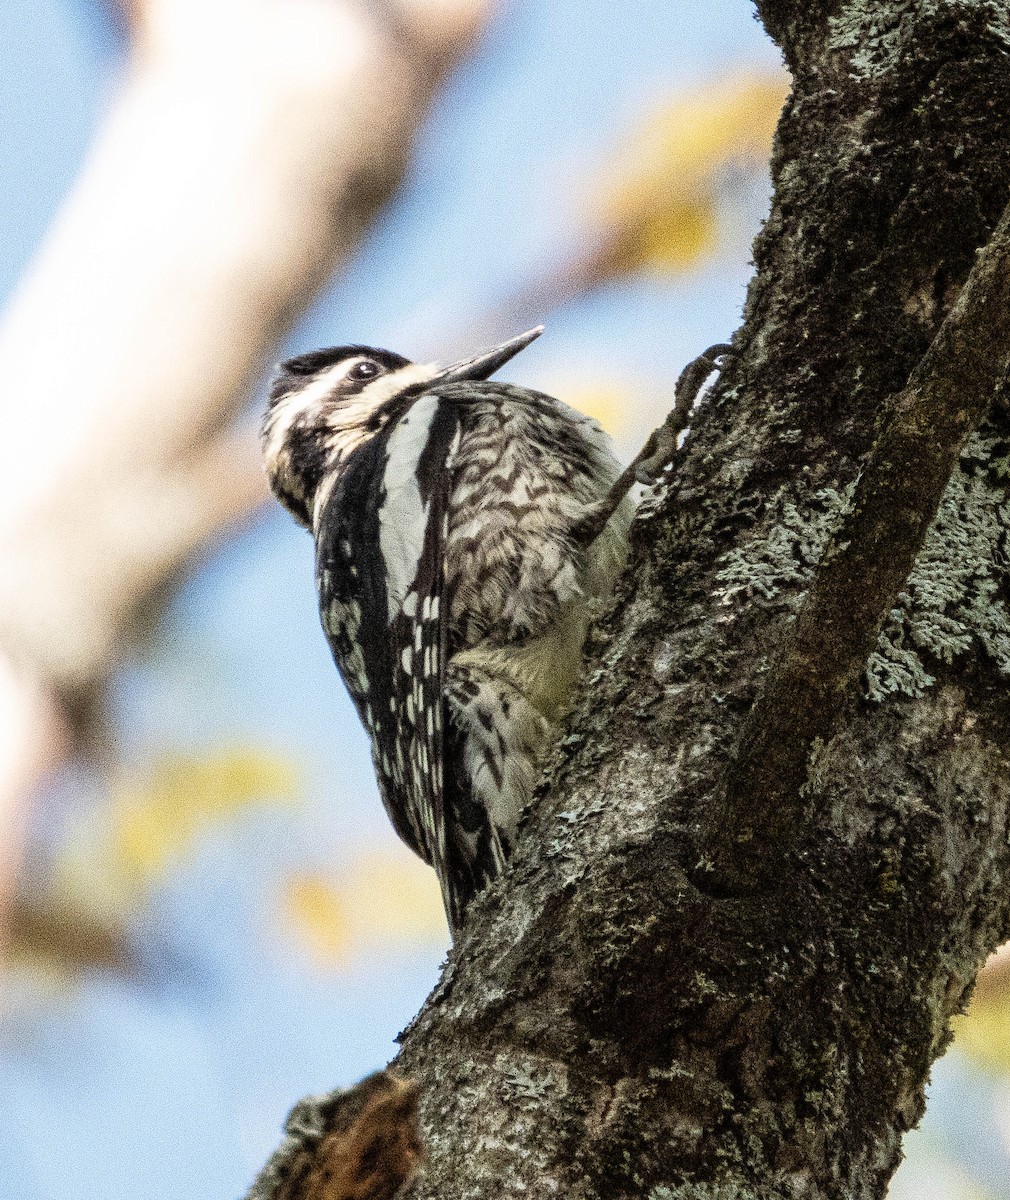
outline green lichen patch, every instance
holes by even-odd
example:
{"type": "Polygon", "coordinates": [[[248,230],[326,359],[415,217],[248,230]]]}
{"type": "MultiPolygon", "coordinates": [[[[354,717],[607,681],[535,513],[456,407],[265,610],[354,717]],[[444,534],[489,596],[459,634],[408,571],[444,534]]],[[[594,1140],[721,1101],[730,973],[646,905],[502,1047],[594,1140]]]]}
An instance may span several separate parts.
{"type": "Polygon", "coordinates": [[[1010,677],[1010,614],[1006,603],[1010,578],[1010,494],[1006,464],[1006,442],[990,432],[974,435],[967,443],[903,592],[885,625],[867,667],[867,694],[877,701],[897,692],[916,697],[935,682],[923,656],[949,664],[972,650],[987,658],[1001,674],[1010,677]]]}
{"type": "Polygon", "coordinates": [[[903,4],[880,5],[872,0],[856,0],[829,21],[829,36],[827,47],[829,51],[848,52],[851,75],[865,79],[878,78],[892,68],[900,47],[903,20],[920,6],[909,0],[903,4]]]}
{"type": "MultiPolygon", "coordinates": [[[[969,438],[911,573],[883,627],[866,669],[867,696],[877,702],[896,694],[918,697],[936,682],[930,662],[950,664],[972,651],[990,662],[1001,675],[1010,678],[1010,446],[991,429],[969,438]]],[[[716,575],[719,598],[725,606],[747,598],[797,607],[852,492],[820,489],[803,505],[781,493],[771,505],[776,519],[765,529],[726,555],[716,575]]]]}
{"type": "Polygon", "coordinates": [[[1010,49],[1010,33],[1005,6],[990,0],[910,0],[882,5],[876,0],[850,0],[839,14],[829,20],[828,51],[847,53],[851,77],[867,81],[879,79],[893,70],[905,54],[915,54],[921,45],[923,21],[958,23],[962,33],[968,36],[967,21],[972,21],[972,28],[1010,49]]]}
{"type": "Polygon", "coordinates": [[[648,1193],[648,1200],[748,1200],[753,1194],[753,1189],[744,1185],[692,1183],[673,1188],[662,1186],[655,1187],[648,1193]]]}
{"type": "Polygon", "coordinates": [[[787,595],[799,585],[805,587],[821,557],[828,538],[847,502],[849,492],[841,493],[833,489],[822,489],[814,494],[804,509],[781,493],[773,505],[773,511],[777,508],[778,518],[770,528],[726,555],[715,577],[719,586],[716,593],[722,603],[728,605],[740,599],[756,597],[769,601],[787,595]]]}

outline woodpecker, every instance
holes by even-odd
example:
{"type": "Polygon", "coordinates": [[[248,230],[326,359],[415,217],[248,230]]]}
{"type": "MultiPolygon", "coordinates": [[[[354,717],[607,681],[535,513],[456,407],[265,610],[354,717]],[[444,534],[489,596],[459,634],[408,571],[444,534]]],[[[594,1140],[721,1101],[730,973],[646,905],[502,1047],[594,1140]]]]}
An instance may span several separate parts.
{"type": "Polygon", "coordinates": [[[553,732],[572,702],[591,613],[610,595],[625,558],[633,481],[667,460],[675,440],[654,437],[623,475],[606,434],[595,421],[546,394],[488,378],[543,331],[538,327],[476,356],[445,367],[418,364],[389,351],[355,344],[319,350],[282,362],[271,385],[262,438],[268,478],[278,500],[314,535],[319,613],[332,653],[369,737],[382,801],[398,835],[437,872],[451,932],[458,936],[469,900],[503,869],[553,732]]]}

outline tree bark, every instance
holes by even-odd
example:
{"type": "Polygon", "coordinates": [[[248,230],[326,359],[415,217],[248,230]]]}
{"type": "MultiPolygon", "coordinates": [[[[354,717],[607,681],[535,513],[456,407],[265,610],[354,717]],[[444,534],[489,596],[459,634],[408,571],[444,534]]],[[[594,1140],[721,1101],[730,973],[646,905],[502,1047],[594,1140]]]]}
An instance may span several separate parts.
{"type": "MultiPolygon", "coordinates": [[[[467,1198],[515,1195],[699,1200],[882,1197],[901,1155],[901,1135],[921,1118],[927,1075],[986,955],[1009,936],[1010,556],[1010,421],[998,395],[1006,369],[1006,311],[991,311],[992,344],[977,362],[975,412],[924,438],[940,488],[908,487],[894,503],[895,548],[915,561],[895,600],[890,585],[875,590],[856,671],[844,667],[830,720],[776,733],[798,756],[778,793],[762,788],[757,762],[733,778],[756,695],[787,659],[804,598],[825,594],[820,559],[834,529],[858,526],[860,471],[889,462],[887,432],[902,393],[931,379],[928,352],[1006,205],[1010,182],[1010,3],[960,0],[765,1],[757,7],[795,77],[773,151],[774,204],[755,252],[756,269],[732,363],[701,410],[669,485],[639,517],[625,586],[594,647],[586,688],[508,872],[479,899],[439,986],[405,1036],[398,1067],[421,1084],[421,1121],[428,1159],[411,1196],[467,1198]],[[723,842],[710,817],[730,778],[734,803],[723,811],[730,843],[751,816],[759,828],[781,802],[796,814],[785,834],[759,835],[775,866],[737,886],[715,864],[723,842]],[[988,420],[959,447],[961,435],[996,400],[988,420]]],[[[861,578],[836,579],[826,593],[836,606],[886,570],[892,550],[876,525],[861,578]]],[[[999,262],[988,287],[1006,288],[1006,262],[999,262]]]]}
{"type": "Polygon", "coordinates": [[[420,1122],[428,1159],[409,1196],[459,1200],[517,1195],[617,1200],[881,1200],[901,1155],[901,1135],[922,1117],[926,1078],[987,954],[1010,936],[1010,704],[1010,417],[1002,394],[1008,361],[1006,228],[982,258],[1010,192],[1010,5],[1006,0],[759,0],[759,12],[795,77],[772,155],[774,194],[732,363],[700,410],[668,484],[639,513],[624,587],[593,645],[587,682],[506,874],[477,899],[439,985],[404,1037],[398,1068],[420,1085],[420,1122]]]}

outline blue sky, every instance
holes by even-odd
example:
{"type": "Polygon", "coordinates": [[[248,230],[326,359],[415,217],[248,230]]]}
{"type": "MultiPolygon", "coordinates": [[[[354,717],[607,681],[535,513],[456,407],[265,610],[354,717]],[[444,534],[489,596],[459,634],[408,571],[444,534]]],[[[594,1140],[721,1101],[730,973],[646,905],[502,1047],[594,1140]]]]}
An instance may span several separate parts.
{"type": "MultiPolygon", "coordinates": [[[[132,936],[145,968],[134,978],[92,973],[73,989],[18,1008],[0,1029],[4,1084],[0,1091],[0,1199],[211,1200],[239,1195],[276,1142],[283,1115],[299,1096],[353,1081],[392,1057],[395,1038],[434,984],[445,943],[394,944],[339,971],[321,971],[277,931],[272,905],[278,881],[294,866],[337,870],[370,848],[398,851],[376,795],[366,744],[323,642],[315,609],[310,540],[278,509],[222,547],[194,572],[171,603],[155,642],[118,673],[109,703],[118,759],[127,767],[165,750],[195,751],[231,743],[267,746],[302,766],[308,795],[303,808],[253,810],[206,838],[133,920],[132,936]]],[[[653,0],[623,6],[594,0],[510,4],[472,59],[451,79],[424,132],[410,179],[386,216],[289,337],[288,350],[346,341],[371,342],[423,357],[443,347],[519,284],[569,251],[580,191],[619,135],[654,101],[745,65],[774,68],[780,60],[744,0],[703,5],[653,0]]],[[[8,0],[0,12],[0,120],[3,126],[0,292],[8,295],[71,182],[112,90],[121,47],[98,7],[71,0],[8,0]]],[[[547,335],[522,356],[522,381],[541,386],[567,376],[614,378],[645,396],[669,389],[682,363],[735,328],[749,271],[747,247],[761,212],[751,203],[731,251],[678,281],[644,279],[613,286],[552,316],[547,335]]],[[[101,782],[81,768],[68,774],[37,821],[34,852],[39,863],[103,801],[101,782]]]]}

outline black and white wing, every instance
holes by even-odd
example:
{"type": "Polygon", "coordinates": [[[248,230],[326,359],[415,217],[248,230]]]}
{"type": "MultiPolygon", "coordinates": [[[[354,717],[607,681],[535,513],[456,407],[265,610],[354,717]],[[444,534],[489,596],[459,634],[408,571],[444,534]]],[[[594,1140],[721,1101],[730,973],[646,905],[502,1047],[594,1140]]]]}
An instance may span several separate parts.
{"type": "Polygon", "coordinates": [[[442,618],[448,502],[451,491],[452,464],[459,441],[458,409],[428,392],[416,400],[400,418],[362,445],[351,457],[316,521],[317,577],[322,621],[336,662],[368,732],[384,805],[399,836],[437,871],[451,924],[455,925],[458,903],[452,895],[444,784],[444,696],[446,645],[442,618]]]}

